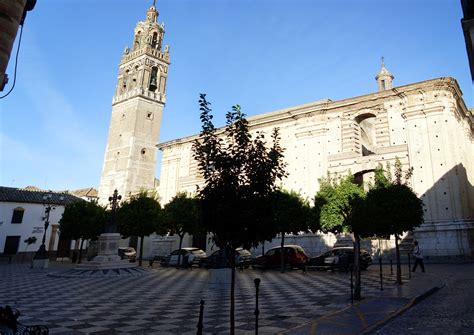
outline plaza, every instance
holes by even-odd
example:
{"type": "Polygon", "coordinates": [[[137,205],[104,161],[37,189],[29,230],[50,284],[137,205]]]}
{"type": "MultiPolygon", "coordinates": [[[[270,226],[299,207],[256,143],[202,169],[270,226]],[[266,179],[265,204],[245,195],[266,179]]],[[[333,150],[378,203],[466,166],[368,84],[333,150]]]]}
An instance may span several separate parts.
{"type": "MultiPolygon", "coordinates": [[[[201,269],[181,270],[156,266],[143,275],[119,276],[112,273],[69,277],[58,276],[74,268],[73,264],[66,262],[51,262],[49,269],[30,269],[26,263],[0,265],[0,306],[8,305],[21,311],[20,322],[28,325],[39,324],[48,325],[51,334],[195,334],[197,330],[200,299],[205,300],[203,334],[229,334],[229,288],[210,288],[208,282],[208,270],[201,269]]],[[[259,301],[259,333],[264,334],[274,334],[286,331],[292,334],[292,329],[324,316],[334,313],[350,306],[350,274],[345,273],[318,271],[291,271],[285,273],[247,269],[236,273],[236,315],[236,334],[253,334],[255,327],[255,295],[254,278],[261,278],[259,301]]],[[[362,273],[362,294],[365,299],[376,297],[395,288],[395,275],[390,275],[390,266],[384,266],[384,292],[380,290],[379,267],[374,265],[362,273]]],[[[404,273],[403,280],[408,281],[408,273],[404,273]]]]}

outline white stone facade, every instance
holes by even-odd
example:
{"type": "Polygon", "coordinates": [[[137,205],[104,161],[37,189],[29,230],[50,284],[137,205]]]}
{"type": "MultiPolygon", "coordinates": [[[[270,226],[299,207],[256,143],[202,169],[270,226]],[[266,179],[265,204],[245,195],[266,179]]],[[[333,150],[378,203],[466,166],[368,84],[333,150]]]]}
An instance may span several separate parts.
{"type": "MultiPolygon", "coordinates": [[[[451,78],[440,78],[398,87],[391,88],[391,75],[387,70],[385,89],[375,93],[337,101],[325,100],[260,115],[248,118],[252,132],[263,131],[270,136],[272,128],[279,127],[289,176],[281,183],[284,188],[294,190],[309,199],[313,198],[319,188],[318,178],[331,174],[357,173],[373,169],[379,164],[394,163],[396,158],[400,159],[404,168],[413,167],[414,171],[410,183],[425,205],[425,224],[415,231],[415,236],[424,247],[426,256],[474,256],[474,117],[465,105],[457,82],[451,78]]],[[[164,203],[168,202],[178,191],[194,192],[202,180],[198,175],[196,162],[192,157],[192,144],[196,135],[163,143],[158,145],[163,154],[161,169],[159,193],[164,203]]]]}
{"type": "MultiPolygon", "coordinates": [[[[66,204],[82,200],[70,194],[39,190],[35,191],[6,187],[0,187],[0,254],[15,255],[21,254],[19,261],[24,260],[26,253],[31,254],[35,253],[40,247],[44,233],[46,214],[45,208],[50,207],[49,216],[49,226],[47,229],[45,237],[45,246],[51,257],[54,257],[60,245],[59,226],[59,221],[62,217],[66,204]],[[29,246],[24,241],[31,237],[36,237],[36,242],[29,246]],[[46,195],[51,196],[45,199],[46,195]]],[[[68,252],[71,250],[72,242],[69,240],[61,242],[62,251],[68,252]]]]}

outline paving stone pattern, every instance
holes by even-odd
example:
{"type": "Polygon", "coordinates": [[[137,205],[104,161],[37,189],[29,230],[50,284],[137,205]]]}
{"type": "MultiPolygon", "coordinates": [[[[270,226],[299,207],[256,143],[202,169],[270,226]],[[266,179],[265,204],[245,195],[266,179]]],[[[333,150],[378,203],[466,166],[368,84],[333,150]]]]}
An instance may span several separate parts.
{"type": "MultiPolygon", "coordinates": [[[[0,265],[0,305],[9,305],[21,311],[20,323],[29,324],[46,324],[52,334],[196,334],[200,299],[205,300],[203,334],[229,334],[229,289],[210,288],[208,282],[208,271],[203,269],[179,270],[172,268],[156,268],[139,276],[129,277],[106,276],[102,277],[90,276],[63,278],[50,275],[67,270],[68,265],[53,263],[48,270],[31,269],[26,265],[0,265]]],[[[237,334],[250,334],[254,332],[255,322],[254,312],[255,304],[255,292],[254,279],[258,277],[261,281],[259,301],[260,305],[259,332],[272,334],[289,329],[350,305],[349,274],[318,271],[311,271],[305,274],[300,271],[292,271],[282,274],[278,271],[249,270],[236,273],[236,306],[235,321],[237,334]]],[[[362,273],[363,297],[376,296],[380,294],[378,267],[373,266],[362,273]]],[[[387,274],[383,288],[389,289],[394,287],[394,277],[387,274]]]]}

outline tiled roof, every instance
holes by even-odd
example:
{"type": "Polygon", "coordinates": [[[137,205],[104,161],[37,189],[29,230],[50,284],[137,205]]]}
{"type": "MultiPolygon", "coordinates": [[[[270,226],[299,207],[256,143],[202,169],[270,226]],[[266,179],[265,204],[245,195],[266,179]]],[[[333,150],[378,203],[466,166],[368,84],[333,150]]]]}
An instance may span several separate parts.
{"type": "Polygon", "coordinates": [[[89,187],[91,188],[86,188],[75,190],[70,191],[70,193],[76,196],[81,197],[98,198],[98,192],[95,188],[89,187]]]}
{"type": "Polygon", "coordinates": [[[40,203],[38,204],[48,203],[60,205],[63,205],[78,201],[83,201],[83,200],[71,194],[40,190],[36,191],[21,189],[17,188],[5,187],[0,186],[0,202],[9,202],[32,203],[40,203]],[[47,200],[44,200],[43,197],[51,193],[51,198],[47,200]]]}

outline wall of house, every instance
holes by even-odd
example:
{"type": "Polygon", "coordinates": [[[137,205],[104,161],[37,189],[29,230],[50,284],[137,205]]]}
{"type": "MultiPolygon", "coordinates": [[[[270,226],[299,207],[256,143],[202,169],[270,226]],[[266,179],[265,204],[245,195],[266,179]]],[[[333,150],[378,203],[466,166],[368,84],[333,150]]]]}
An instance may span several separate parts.
{"type": "MultiPolygon", "coordinates": [[[[41,219],[45,216],[43,204],[8,202],[0,202],[0,253],[4,252],[6,238],[9,236],[20,236],[20,240],[18,253],[30,252],[38,250],[42,240],[44,231],[44,221],[41,219]],[[22,222],[18,224],[11,222],[14,209],[18,207],[24,208],[24,213],[22,222]],[[29,246],[23,241],[30,237],[37,237],[37,242],[29,246]]],[[[50,224],[47,230],[45,243],[47,251],[50,249],[51,234],[54,230],[53,226],[58,226],[58,223],[61,218],[64,211],[64,206],[58,206],[51,211],[49,220],[50,224]]],[[[56,233],[53,237],[54,242],[52,250],[57,250],[59,237],[56,229],[56,233]]]]}

